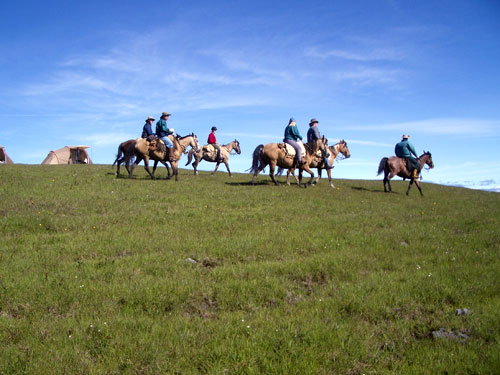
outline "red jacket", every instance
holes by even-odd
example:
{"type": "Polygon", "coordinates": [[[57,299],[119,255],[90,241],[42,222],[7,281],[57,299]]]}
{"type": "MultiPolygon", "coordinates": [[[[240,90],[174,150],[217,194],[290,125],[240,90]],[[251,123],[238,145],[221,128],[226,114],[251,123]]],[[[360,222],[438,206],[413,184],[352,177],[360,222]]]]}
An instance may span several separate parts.
{"type": "Polygon", "coordinates": [[[209,144],[213,144],[217,143],[216,138],[214,133],[213,132],[209,134],[208,138],[208,142],[209,144]]]}

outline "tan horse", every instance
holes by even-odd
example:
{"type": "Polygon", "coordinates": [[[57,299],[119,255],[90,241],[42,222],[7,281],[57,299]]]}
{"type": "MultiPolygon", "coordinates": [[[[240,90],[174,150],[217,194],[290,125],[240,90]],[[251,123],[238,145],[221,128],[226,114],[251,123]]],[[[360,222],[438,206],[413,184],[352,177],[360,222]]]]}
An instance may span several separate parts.
{"type": "MultiPolygon", "coordinates": [[[[286,153],[285,149],[281,146],[282,144],[271,143],[257,146],[253,153],[253,161],[250,170],[253,173],[252,184],[255,184],[256,177],[265,167],[269,165],[270,170],[269,174],[275,185],[278,185],[274,175],[277,166],[284,169],[299,168],[300,173],[303,169],[310,174],[310,179],[305,185],[306,187],[310,185],[314,177],[314,174],[310,168],[315,155],[318,150],[322,150],[323,153],[326,152],[327,142],[327,138],[323,137],[314,143],[314,146],[305,143],[306,153],[304,158],[305,164],[299,167],[297,166],[296,157],[286,153]]],[[[299,187],[301,187],[301,174],[299,179],[294,175],[295,178],[299,187]]]]}
{"type": "MultiPolygon", "coordinates": [[[[385,157],[381,159],[378,170],[378,176],[384,171],[384,192],[392,192],[390,181],[396,175],[405,179],[411,179],[406,193],[407,196],[414,181],[420,192],[421,196],[423,196],[419,181],[413,177],[413,173],[410,173],[407,168],[405,159],[394,156],[389,158],[385,157]],[[386,184],[389,186],[387,190],[386,184]]],[[[435,167],[430,152],[425,152],[423,153],[417,160],[421,170],[426,164],[431,168],[435,167]]]]}
{"type": "MultiPolygon", "coordinates": [[[[347,144],[344,140],[340,140],[337,144],[328,147],[328,155],[329,164],[332,165],[339,154],[343,154],[344,158],[348,158],[351,156],[347,144]]],[[[327,169],[326,168],[323,157],[321,156],[321,152],[317,152],[313,157],[310,166],[312,168],[317,168],[318,172],[318,176],[314,182],[314,184],[317,184],[321,178],[322,169],[326,169],[330,186],[335,189],[331,176],[331,169],[327,169]]],[[[287,184],[290,185],[290,175],[294,175],[295,167],[287,170],[287,184]]],[[[282,173],[283,169],[279,167],[278,176],[282,173]]]]}
{"type": "MultiPolygon", "coordinates": [[[[187,147],[191,146],[192,149],[197,150],[199,149],[199,144],[196,136],[193,132],[191,135],[180,137],[168,136],[174,145],[174,160],[172,161],[168,160],[168,151],[164,145],[156,146],[153,144],[150,148],[150,143],[145,139],[139,137],[136,141],[135,145],[126,156],[130,158],[135,156],[136,160],[130,168],[129,176],[131,179],[135,167],[144,159],[144,167],[152,179],[155,179],[154,172],[159,161],[163,163],[170,162],[176,181],[178,181],[178,163],[183,153],[186,152],[187,147]],[[149,159],[155,160],[155,164],[153,170],[153,174],[149,169],[149,159]]],[[[167,178],[170,178],[170,174],[168,170],[168,174],[169,174],[167,178]]]]}
{"type": "Polygon", "coordinates": [[[235,139],[235,140],[225,145],[221,145],[221,154],[222,161],[217,160],[217,150],[207,150],[207,144],[202,149],[194,150],[190,150],[188,154],[188,160],[186,166],[190,163],[194,156],[194,161],[192,165],[194,169],[194,174],[198,175],[197,167],[199,163],[203,160],[217,163],[215,168],[211,175],[213,176],[216,172],[221,162],[225,164],[227,170],[230,177],[232,176],[229,168],[228,161],[230,155],[233,150],[238,154],[241,154],[241,151],[239,141],[235,139]]]}

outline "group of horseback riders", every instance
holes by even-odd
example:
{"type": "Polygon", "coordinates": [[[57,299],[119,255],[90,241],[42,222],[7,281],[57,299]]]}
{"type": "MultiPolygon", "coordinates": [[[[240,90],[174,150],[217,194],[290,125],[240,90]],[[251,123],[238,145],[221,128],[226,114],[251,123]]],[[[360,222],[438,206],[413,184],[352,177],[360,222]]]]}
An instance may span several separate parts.
{"type": "MultiPolygon", "coordinates": [[[[143,127],[142,138],[148,139],[152,139],[156,138],[161,139],[164,143],[168,151],[168,161],[174,161],[174,146],[173,142],[169,138],[169,136],[175,136],[175,132],[174,128],[169,128],[167,125],[167,121],[171,114],[167,112],[163,112],[160,118],[157,122],[155,132],[153,132],[152,125],[156,119],[150,116],[145,120],[145,124],[143,127]]],[[[220,146],[217,142],[215,135],[217,129],[214,125],[211,129],[211,132],[208,137],[207,143],[212,145],[217,151],[217,161],[222,161],[220,152],[221,152],[220,146]]]]}

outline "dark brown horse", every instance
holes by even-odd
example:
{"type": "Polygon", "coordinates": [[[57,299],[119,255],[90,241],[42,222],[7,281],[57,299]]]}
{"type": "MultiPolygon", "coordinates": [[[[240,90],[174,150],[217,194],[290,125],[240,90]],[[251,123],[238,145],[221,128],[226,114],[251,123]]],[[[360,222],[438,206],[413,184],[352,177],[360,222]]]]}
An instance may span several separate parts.
{"type": "MultiPolygon", "coordinates": [[[[407,168],[405,159],[394,156],[389,158],[385,157],[381,159],[379,166],[377,176],[384,172],[384,178],[383,180],[385,192],[392,192],[390,181],[396,175],[405,179],[411,179],[406,193],[407,196],[413,183],[415,183],[420,192],[421,196],[423,196],[419,181],[413,177],[413,173],[410,173],[407,168]]],[[[421,170],[426,164],[430,168],[435,167],[432,159],[431,152],[424,152],[417,160],[421,170]]]]}
{"type": "MultiPolygon", "coordinates": [[[[305,144],[306,154],[304,158],[305,164],[299,167],[297,165],[295,154],[290,154],[285,151],[284,144],[269,143],[269,144],[257,146],[253,153],[253,161],[250,170],[253,173],[252,184],[255,184],[256,177],[268,164],[270,169],[269,174],[275,185],[279,185],[274,176],[276,166],[284,169],[299,168],[300,173],[303,169],[310,174],[310,179],[305,185],[306,187],[310,185],[314,177],[314,174],[310,168],[311,163],[317,151],[321,149],[324,154],[326,152],[327,142],[327,138],[323,137],[315,142],[314,145],[305,144]]],[[[295,177],[300,188],[301,186],[301,173],[300,178],[295,177]]]]}

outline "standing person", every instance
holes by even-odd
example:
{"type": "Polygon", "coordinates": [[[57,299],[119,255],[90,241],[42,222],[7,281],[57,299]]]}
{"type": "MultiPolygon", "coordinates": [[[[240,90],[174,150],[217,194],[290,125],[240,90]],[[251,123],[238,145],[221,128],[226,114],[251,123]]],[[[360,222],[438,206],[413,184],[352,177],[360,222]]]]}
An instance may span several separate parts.
{"type": "Polygon", "coordinates": [[[168,150],[169,156],[169,161],[173,161],[174,157],[173,142],[167,137],[174,134],[174,128],[168,128],[167,123],[168,118],[172,115],[167,112],[163,112],[161,118],[156,124],[156,135],[163,140],[168,150]]]}
{"type": "Polygon", "coordinates": [[[396,144],[395,149],[396,156],[406,159],[408,168],[410,175],[411,175],[413,171],[413,178],[417,179],[420,172],[420,166],[416,158],[418,157],[414,147],[408,140],[410,136],[406,134],[402,136],[402,141],[396,144]],[[414,155],[415,157],[411,156],[414,155]]]}
{"type": "Polygon", "coordinates": [[[143,127],[142,138],[148,139],[149,137],[150,136],[155,134],[152,129],[152,124],[155,120],[153,117],[149,116],[148,116],[143,127]]]}
{"type": "MultiPolygon", "coordinates": [[[[309,129],[307,133],[307,141],[312,147],[313,145],[313,149],[316,149],[315,145],[316,141],[320,139],[321,138],[319,130],[317,126],[318,122],[319,121],[314,118],[310,121],[309,125],[309,129]]],[[[333,167],[329,165],[328,156],[326,153],[323,156],[324,163],[326,169],[332,169],[333,167]]]]}
{"type": "Polygon", "coordinates": [[[217,142],[215,135],[215,133],[217,130],[218,129],[214,126],[211,128],[211,132],[208,137],[208,144],[211,144],[217,151],[217,160],[218,162],[222,162],[223,161],[221,157],[221,150],[220,146],[217,142]]]}
{"type": "Polygon", "coordinates": [[[300,146],[297,142],[303,139],[295,123],[294,118],[290,118],[289,122],[284,132],[284,137],[283,142],[291,145],[295,149],[297,156],[298,163],[301,167],[306,162],[302,160],[302,151],[300,146]]]}

